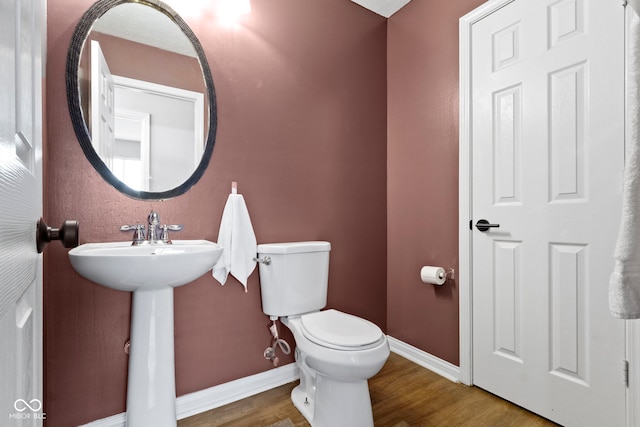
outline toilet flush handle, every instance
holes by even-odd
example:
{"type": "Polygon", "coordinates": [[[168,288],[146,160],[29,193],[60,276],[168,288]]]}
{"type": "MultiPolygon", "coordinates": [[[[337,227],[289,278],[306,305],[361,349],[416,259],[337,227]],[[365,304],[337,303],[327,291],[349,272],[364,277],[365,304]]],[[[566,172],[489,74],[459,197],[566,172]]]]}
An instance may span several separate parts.
{"type": "Polygon", "coordinates": [[[260,258],[254,257],[253,260],[254,262],[261,263],[265,265],[270,265],[271,261],[271,258],[268,256],[264,256],[266,257],[260,258]]]}

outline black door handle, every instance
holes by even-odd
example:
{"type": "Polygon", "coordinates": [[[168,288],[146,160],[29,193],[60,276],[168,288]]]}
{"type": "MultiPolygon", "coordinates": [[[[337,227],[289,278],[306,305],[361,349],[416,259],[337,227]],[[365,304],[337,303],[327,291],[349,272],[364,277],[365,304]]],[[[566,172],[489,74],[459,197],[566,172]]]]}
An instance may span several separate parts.
{"type": "Polygon", "coordinates": [[[37,223],[36,228],[36,236],[37,252],[42,253],[46,245],[53,240],[60,240],[64,248],[70,248],[77,247],[79,242],[79,226],[78,221],[72,220],[64,221],[61,227],[57,229],[48,226],[44,220],[40,218],[37,223]]]}
{"type": "Polygon", "coordinates": [[[499,228],[501,224],[492,224],[488,222],[488,221],[484,219],[481,219],[477,221],[476,226],[477,229],[482,232],[485,232],[491,228],[499,228]]]}

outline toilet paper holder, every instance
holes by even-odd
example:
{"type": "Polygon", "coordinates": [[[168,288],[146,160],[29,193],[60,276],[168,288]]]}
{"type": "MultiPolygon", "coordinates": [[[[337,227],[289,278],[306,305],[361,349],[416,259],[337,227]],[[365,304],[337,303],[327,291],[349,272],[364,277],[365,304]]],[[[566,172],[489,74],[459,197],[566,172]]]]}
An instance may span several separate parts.
{"type": "Polygon", "coordinates": [[[449,268],[449,269],[439,274],[438,273],[438,278],[441,279],[449,279],[449,278],[453,280],[455,279],[455,271],[453,268],[449,268]]]}
{"type": "Polygon", "coordinates": [[[420,271],[420,277],[423,283],[431,284],[440,286],[446,282],[448,278],[455,279],[455,270],[452,268],[446,269],[442,267],[436,266],[423,266],[420,271]]]}

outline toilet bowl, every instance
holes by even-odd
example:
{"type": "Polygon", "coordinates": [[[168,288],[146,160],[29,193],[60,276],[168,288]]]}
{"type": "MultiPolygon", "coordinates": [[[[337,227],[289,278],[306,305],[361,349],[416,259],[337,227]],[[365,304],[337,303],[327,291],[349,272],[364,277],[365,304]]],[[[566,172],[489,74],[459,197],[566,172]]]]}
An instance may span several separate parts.
{"type": "Polygon", "coordinates": [[[295,406],[313,426],[373,426],[373,419],[368,384],[367,380],[379,372],[389,356],[389,347],[386,337],[376,325],[359,318],[334,310],[329,310],[293,318],[283,318],[283,323],[292,331],[296,344],[296,362],[300,370],[301,382],[292,392],[292,400],[295,406]],[[317,320],[314,331],[320,331],[323,326],[320,319],[326,313],[332,318],[329,328],[340,327],[339,320],[349,319],[367,323],[378,331],[378,336],[369,343],[374,331],[362,336],[350,336],[353,340],[353,346],[345,343],[346,334],[342,335],[340,340],[329,340],[322,342],[315,337],[310,337],[305,324],[306,316],[315,316],[317,320]]]}
{"type": "Polygon", "coordinates": [[[325,307],[328,281],[328,255],[331,245],[327,242],[301,242],[297,243],[267,244],[258,245],[259,258],[270,262],[260,264],[261,289],[264,312],[274,319],[279,318],[292,332],[296,345],[295,359],[300,372],[300,384],[293,389],[291,396],[293,403],[313,427],[366,427],[374,425],[368,385],[368,379],[378,373],[388,358],[390,351],[386,337],[379,327],[365,319],[335,310],[320,310],[325,307]]]}

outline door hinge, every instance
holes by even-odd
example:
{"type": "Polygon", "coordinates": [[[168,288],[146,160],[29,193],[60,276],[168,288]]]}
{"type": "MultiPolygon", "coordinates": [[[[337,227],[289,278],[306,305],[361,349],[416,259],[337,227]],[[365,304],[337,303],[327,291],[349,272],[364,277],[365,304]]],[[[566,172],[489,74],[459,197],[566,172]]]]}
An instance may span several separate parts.
{"type": "Polygon", "coordinates": [[[623,360],[623,377],[624,383],[626,387],[629,387],[629,363],[627,360],[623,360]]]}
{"type": "Polygon", "coordinates": [[[473,219],[469,220],[469,229],[472,230],[473,230],[473,224],[472,226],[473,220],[471,220],[473,219]]]}

